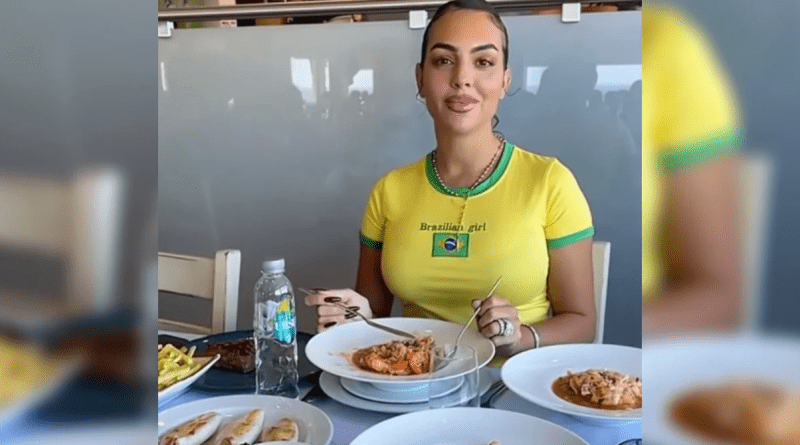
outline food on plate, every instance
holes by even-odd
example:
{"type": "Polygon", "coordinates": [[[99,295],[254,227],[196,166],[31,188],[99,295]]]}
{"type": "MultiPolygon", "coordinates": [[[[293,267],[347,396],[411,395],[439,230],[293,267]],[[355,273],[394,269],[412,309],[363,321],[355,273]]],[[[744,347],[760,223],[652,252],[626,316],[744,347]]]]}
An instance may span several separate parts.
{"type": "Polygon", "coordinates": [[[678,396],[670,405],[670,419],[677,425],[686,431],[709,439],[745,445],[793,445],[800,444],[800,388],[792,388],[764,382],[736,380],[714,385],[694,388],[678,396]]]}
{"type": "Polygon", "coordinates": [[[588,407],[609,410],[628,410],[642,408],[642,383],[640,378],[632,377],[616,371],[590,369],[582,372],[574,373],[567,371],[567,375],[558,378],[552,385],[552,389],[555,394],[566,401],[588,407]]]}
{"type": "Polygon", "coordinates": [[[193,359],[194,347],[187,351],[185,347],[178,349],[171,344],[162,345],[158,344],[158,392],[193,374],[202,367],[202,364],[193,359]]]}
{"type": "Polygon", "coordinates": [[[275,425],[269,428],[265,429],[261,438],[262,441],[298,441],[299,429],[297,423],[291,419],[287,418],[283,418],[275,425]]]}
{"type": "Polygon", "coordinates": [[[214,366],[215,368],[219,368],[241,373],[248,373],[254,371],[255,367],[255,347],[253,337],[229,342],[211,343],[208,344],[203,354],[206,356],[213,356],[219,354],[220,358],[214,366]]]}
{"type": "Polygon", "coordinates": [[[175,428],[163,436],[159,444],[162,445],[198,445],[202,444],[214,434],[220,425],[222,418],[217,412],[210,412],[199,416],[175,428]]]}
{"type": "Polygon", "coordinates": [[[261,409],[253,409],[245,415],[238,418],[221,430],[215,442],[216,445],[248,445],[254,443],[261,431],[264,421],[264,411],[261,409]]]}
{"type": "Polygon", "coordinates": [[[430,352],[433,344],[432,336],[423,336],[411,340],[393,341],[357,350],[352,356],[353,363],[362,369],[383,374],[398,375],[405,375],[424,374],[429,372],[431,356],[430,352]]]}
{"type": "Polygon", "coordinates": [[[51,366],[50,362],[42,351],[31,345],[10,341],[0,336],[0,383],[0,409],[29,394],[35,389],[47,383],[51,366]]]}

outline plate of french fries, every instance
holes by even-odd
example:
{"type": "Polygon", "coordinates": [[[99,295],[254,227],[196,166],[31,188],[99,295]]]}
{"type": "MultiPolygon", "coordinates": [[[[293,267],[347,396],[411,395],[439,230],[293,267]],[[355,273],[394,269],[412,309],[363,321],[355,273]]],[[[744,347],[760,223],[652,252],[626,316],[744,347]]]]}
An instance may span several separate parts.
{"type": "Polygon", "coordinates": [[[86,361],[81,353],[48,353],[39,346],[31,343],[8,339],[0,335],[0,393],[0,432],[6,424],[45,404],[53,395],[81,371],[86,361]]]}
{"type": "Polygon", "coordinates": [[[178,348],[171,344],[158,344],[158,401],[159,405],[173,399],[187,390],[189,386],[198,379],[220,359],[220,354],[211,357],[194,357],[195,347],[189,348],[184,347],[178,348]]]}

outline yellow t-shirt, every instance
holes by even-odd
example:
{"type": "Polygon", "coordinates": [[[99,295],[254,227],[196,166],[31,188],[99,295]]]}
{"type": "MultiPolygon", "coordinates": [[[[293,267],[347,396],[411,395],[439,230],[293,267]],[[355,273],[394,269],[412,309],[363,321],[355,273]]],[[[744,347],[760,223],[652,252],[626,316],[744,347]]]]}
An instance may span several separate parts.
{"type": "Polygon", "coordinates": [[[677,10],[649,3],[643,8],[642,23],[642,243],[642,293],[645,300],[653,296],[662,285],[664,264],[661,248],[662,224],[663,182],[665,175],[694,165],[739,147],[742,141],[741,123],[737,105],[729,81],[714,52],[697,26],[677,10]]]}
{"type": "Polygon", "coordinates": [[[534,323],[546,318],[550,304],[545,295],[549,261],[548,248],[557,248],[594,235],[589,206],[572,173],[555,158],[536,155],[507,143],[494,173],[470,192],[466,189],[445,189],[433,171],[430,154],[415,163],[391,171],[378,180],[370,195],[362,221],[361,242],[381,251],[383,279],[393,294],[402,300],[405,316],[436,318],[462,323],[472,315],[470,300],[484,298],[499,275],[504,278],[495,293],[516,305],[522,323],[534,323]]]}

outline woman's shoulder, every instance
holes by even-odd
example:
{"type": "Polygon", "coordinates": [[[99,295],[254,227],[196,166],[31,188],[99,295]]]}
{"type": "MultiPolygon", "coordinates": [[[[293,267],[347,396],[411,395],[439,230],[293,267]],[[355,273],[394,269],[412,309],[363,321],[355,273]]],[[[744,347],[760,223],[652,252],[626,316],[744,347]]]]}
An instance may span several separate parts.
{"type": "Polygon", "coordinates": [[[536,153],[516,145],[515,153],[516,159],[514,163],[518,176],[524,178],[536,178],[548,188],[557,187],[566,181],[569,182],[575,181],[574,174],[558,157],[536,153]]]}
{"type": "Polygon", "coordinates": [[[675,46],[674,39],[682,39],[694,35],[702,28],[695,18],[679,5],[667,4],[660,2],[656,2],[643,8],[642,21],[643,46],[648,47],[652,44],[658,44],[659,50],[663,50],[664,47],[675,46]],[[663,45],[664,42],[669,42],[671,45],[663,45]]]}
{"type": "Polygon", "coordinates": [[[428,156],[427,154],[422,158],[407,164],[396,167],[383,174],[378,180],[379,181],[391,186],[398,185],[411,181],[413,183],[419,180],[420,175],[425,175],[425,164],[428,156]]]}
{"type": "Polygon", "coordinates": [[[556,157],[537,153],[522,147],[515,145],[515,149],[516,163],[519,167],[529,171],[539,172],[544,173],[556,169],[565,168],[562,162],[556,157]]]}

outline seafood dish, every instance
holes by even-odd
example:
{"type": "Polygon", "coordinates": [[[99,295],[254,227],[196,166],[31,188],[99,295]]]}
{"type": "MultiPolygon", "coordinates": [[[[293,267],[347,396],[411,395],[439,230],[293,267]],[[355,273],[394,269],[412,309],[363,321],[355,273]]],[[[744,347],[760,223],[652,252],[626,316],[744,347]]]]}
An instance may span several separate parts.
{"type": "Polygon", "coordinates": [[[670,407],[670,418],[673,423],[685,431],[708,439],[746,445],[770,444],[775,445],[800,445],[800,389],[787,387],[765,382],[747,381],[730,381],[721,384],[702,386],[687,391],[675,398],[670,407]]]}
{"type": "Polygon", "coordinates": [[[248,445],[254,442],[260,435],[264,420],[264,412],[260,409],[255,409],[231,423],[220,431],[219,436],[216,441],[218,445],[248,445]]]}
{"type": "Polygon", "coordinates": [[[261,409],[254,409],[222,426],[223,416],[214,411],[205,413],[186,422],[167,432],[159,441],[159,445],[247,445],[262,441],[284,441],[288,442],[298,440],[299,432],[298,424],[292,419],[284,418],[274,425],[265,423],[265,412],[261,409]]]}
{"type": "Polygon", "coordinates": [[[299,431],[297,423],[287,417],[279,421],[275,426],[265,429],[261,438],[262,441],[296,441],[298,438],[299,431]]]}
{"type": "Polygon", "coordinates": [[[393,341],[357,350],[352,355],[352,362],[361,369],[382,374],[403,376],[421,374],[425,374],[430,371],[431,359],[431,349],[434,343],[432,336],[423,336],[411,340],[393,341]]]}
{"type": "Polygon", "coordinates": [[[213,435],[220,425],[222,418],[217,412],[209,412],[195,418],[177,427],[163,436],[158,445],[200,445],[213,435]]]}
{"type": "Polygon", "coordinates": [[[574,373],[567,371],[567,375],[558,378],[552,385],[553,392],[559,397],[569,402],[588,407],[607,410],[629,410],[642,408],[642,382],[640,378],[627,375],[615,371],[590,369],[582,372],[574,373]]]}

